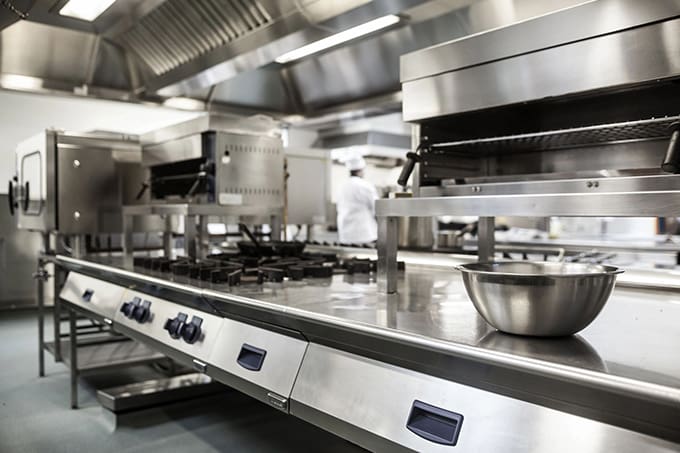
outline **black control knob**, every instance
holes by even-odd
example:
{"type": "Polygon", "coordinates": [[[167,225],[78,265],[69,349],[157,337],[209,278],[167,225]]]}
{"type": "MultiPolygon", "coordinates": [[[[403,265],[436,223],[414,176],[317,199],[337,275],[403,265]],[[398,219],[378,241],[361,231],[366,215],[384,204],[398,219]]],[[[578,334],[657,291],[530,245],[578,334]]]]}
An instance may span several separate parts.
{"type": "Polygon", "coordinates": [[[181,334],[182,337],[186,343],[191,344],[195,343],[201,336],[201,332],[202,318],[193,315],[191,322],[184,325],[181,334]]]}
{"type": "Polygon", "coordinates": [[[179,339],[182,333],[182,331],[187,319],[187,315],[183,313],[179,313],[176,317],[166,320],[164,327],[164,329],[168,331],[171,337],[175,339],[179,339]]]}
{"type": "Polygon", "coordinates": [[[141,300],[139,297],[134,297],[131,301],[123,303],[120,310],[126,318],[132,319],[135,311],[141,300]]]}
{"type": "Polygon", "coordinates": [[[144,323],[148,321],[150,317],[151,312],[150,310],[151,302],[145,299],[142,303],[136,306],[133,315],[134,319],[139,323],[144,323]]]}

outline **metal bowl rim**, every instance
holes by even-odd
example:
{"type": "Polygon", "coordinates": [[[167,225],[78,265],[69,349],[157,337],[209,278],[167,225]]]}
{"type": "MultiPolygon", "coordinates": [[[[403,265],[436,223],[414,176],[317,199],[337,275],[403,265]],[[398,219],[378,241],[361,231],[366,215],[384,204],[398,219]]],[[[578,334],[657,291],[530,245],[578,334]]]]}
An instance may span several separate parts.
{"type": "MultiPolygon", "coordinates": [[[[505,263],[511,263],[510,261],[504,262],[489,262],[477,262],[464,264],[455,266],[458,271],[473,274],[479,274],[500,276],[533,277],[568,278],[592,277],[616,275],[626,272],[618,267],[609,265],[597,264],[595,266],[600,266],[605,270],[602,272],[592,273],[570,273],[566,274],[544,273],[526,273],[510,272],[487,270],[470,269],[466,266],[483,265],[501,265],[505,263]]],[[[544,261],[531,261],[532,264],[556,264],[556,262],[544,261]]],[[[571,264],[585,264],[583,263],[568,263],[571,264]]]]}

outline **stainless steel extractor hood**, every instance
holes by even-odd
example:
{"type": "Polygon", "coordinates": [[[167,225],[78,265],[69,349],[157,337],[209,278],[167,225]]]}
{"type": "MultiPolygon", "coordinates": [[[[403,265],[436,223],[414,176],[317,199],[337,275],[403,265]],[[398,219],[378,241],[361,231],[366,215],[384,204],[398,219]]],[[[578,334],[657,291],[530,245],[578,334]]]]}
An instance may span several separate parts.
{"type": "MultiPolygon", "coordinates": [[[[557,0],[549,2],[522,0],[252,0],[119,0],[91,22],[60,15],[59,11],[67,0],[35,0],[27,18],[0,29],[0,88],[34,92],[63,93],[129,101],[162,103],[171,97],[190,98],[183,108],[240,113],[265,113],[292,121],[348,110],[384,113],[400,109],[399,57],[408,52],[481,31],[502,26],[582,2],[578,0],[557,0]],[[387,15],[398,15],[399,21],[387,27],[342,43],[309,57],[283,64],[274,61],[282,54],[387,15]]],[[[0,6],[0,22],[9,10],[0,6]]]]}

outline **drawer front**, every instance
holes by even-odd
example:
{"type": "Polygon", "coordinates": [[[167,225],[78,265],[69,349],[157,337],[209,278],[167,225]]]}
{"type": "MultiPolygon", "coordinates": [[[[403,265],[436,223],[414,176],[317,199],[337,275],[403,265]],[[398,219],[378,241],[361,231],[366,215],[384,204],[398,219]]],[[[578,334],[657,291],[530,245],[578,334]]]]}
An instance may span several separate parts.
{"type": "Polygon", "coordinates": [[[349,437],[361,439],[361,432],[371,433],[387,441],[417,451],[440,452],[518,452],[537,451],[594,453],[605,451],[638,452],[665,452],[676,451],[678,445],[672,443],[603,423],[420,373],[316,344],[310,342],[291,396],[291,414],[315,423],[332,432],[348,435],[338,430],[339,423],[355,433],[349,437]]]}
{"type": "Polygon", "coordinates": [[[126,288],[114,284],[81,274],[74,272],[70,272],[60,293],[60,298],[79,306],[87,310],[111,320],[114,319],[124,293],[126,288]]]}
{"type": "Polygon", "coordinates": [[[305,341],[229,319],[224,319],[218,339],[209,361],[211,365],[231,374],[264,388],[286,398],[290,396],[295,380],[303,359],[308,343],[305,341]]]}

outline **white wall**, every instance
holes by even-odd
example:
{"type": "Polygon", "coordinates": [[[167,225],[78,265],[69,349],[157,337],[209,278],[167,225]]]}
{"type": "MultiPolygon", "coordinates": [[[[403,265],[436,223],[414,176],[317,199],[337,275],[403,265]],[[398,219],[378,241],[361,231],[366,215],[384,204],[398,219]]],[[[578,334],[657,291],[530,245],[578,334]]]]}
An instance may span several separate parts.
{"type": "Polygon", "coordinates": [[[14,151],[17,143],[49,127],[81,132],[98,129],[116,131],[132,134],[138,134],[196,117],[198,113],[153,106],[73,97],[61,97],[8,92],[0,92],[0,193],[6,193],[8,180],[14,175],[14,151]]]}

